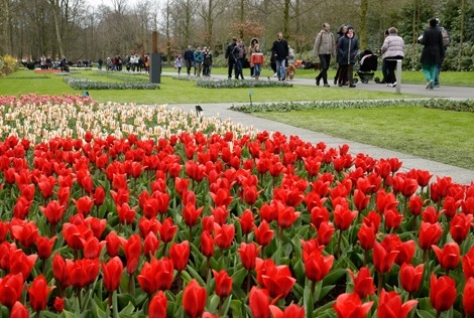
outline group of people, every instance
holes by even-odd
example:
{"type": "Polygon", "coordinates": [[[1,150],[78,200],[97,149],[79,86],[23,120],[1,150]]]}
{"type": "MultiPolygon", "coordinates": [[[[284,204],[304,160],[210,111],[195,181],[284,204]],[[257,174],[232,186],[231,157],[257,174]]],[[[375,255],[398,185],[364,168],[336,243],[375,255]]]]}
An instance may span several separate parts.
{"type": "Polygon", "coordinates": [[[205,46],[201,49],[202,48],[198,46],[194,51],[191,45],[185,50],[183,55],[178,54],[175,60],[174,65],[175,69],[177,69],[179,75],[181,72],[181,68],[186,67],[187,76],[191,75],[191,69],[194,68],[194,75],[198,77],[202,75],[206,77],[210,77],[213,61],[213,54],[210,47],[205,46]]]}
{"type": "MultiPolygon", "coordinates": [[[[125,59],[122,59],[120,55],[118,55],[111,57],[107,57],[105,61],[105,65],[106,71],[122,71],[124,66],[127,72],[143,72],[141,71],[149,72],[150,61],[148,55],[130,54],[125,56],[125,59]]],[[[98,67],[100,71],[104,64],[104,60],[100,59],[98,61],[98,67]]]]}

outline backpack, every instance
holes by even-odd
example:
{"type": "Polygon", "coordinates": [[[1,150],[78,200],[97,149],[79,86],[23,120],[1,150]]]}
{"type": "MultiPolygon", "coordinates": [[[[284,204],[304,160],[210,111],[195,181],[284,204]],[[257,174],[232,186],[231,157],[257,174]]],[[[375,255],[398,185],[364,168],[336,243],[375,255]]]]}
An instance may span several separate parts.
{"type": "Polygon", "coordinates": [[[450,37],[448,31],[443,27],[441,27],[441,30],[443,42],[443,46],[448,47],[450,44],[450,37]]]}

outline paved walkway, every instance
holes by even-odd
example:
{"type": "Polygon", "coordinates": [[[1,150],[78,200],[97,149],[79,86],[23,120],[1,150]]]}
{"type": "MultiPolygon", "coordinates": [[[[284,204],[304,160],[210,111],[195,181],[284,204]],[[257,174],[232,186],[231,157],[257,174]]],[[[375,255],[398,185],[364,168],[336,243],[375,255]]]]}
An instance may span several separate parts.
{"type": "MultiPolygon", "coordinates": [[[[330,147],[337,147],[343,144],[348,144],[350,147],[350,152],[355,155],[361,153],[369,155],[376,159],[396,157],[400,159],[403,163],[402,170],[407,171],[413,168],[427,170],[436,176],[448,176],[452,177],[453,181],[463,184],[470,184],[474,179],[474,171],[469,170],[424,159],[409,155],[343,139],[334,137],[324,134],[294,127],[280,123],[252,116],[252,115],[229,110],[229,107],[233,104],[223,103],[218,104],[200,104],[204,111],[203,116],[214,116],[219,117],[224,120],[230,119],[235,123],[239,123],[245,126],[252,126],[258,130],[265,130],[271,132],[279,131],[289,137],[291,135],[297,135],[303,140],[313,143],[324,142],[330,147]]],[[[426,95],[430,97],[440,97],[456,99],[474,99],[474,88],[452,87],[443,87],[433,90],[426,90],[424,85],[407,85],[402,85],[402,93],[419,94],[426,95]]],[[[358,84],[356,90],[383,91],[392,92],[396,89],[372,82],[368,84],[358,84]]],[[[189,112],[195,112],[195,104],[177,104],[170,107],[177,107],[189,112]]],[[[315,86],[314,80],[306,79],[294,79],[294,85],[310,85],[315,86]]],[[[217,78],[225,78],[225,76],[213,76],[217,78]]],[[[346,90],[350,88],[340,88],[346,90]]]]}

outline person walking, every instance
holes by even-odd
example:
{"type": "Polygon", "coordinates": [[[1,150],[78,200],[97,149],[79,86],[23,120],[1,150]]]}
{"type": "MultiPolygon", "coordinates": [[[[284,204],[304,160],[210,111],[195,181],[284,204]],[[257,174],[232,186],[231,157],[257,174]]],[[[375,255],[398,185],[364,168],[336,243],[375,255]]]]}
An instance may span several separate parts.
{"type": "Polygon", "coordinates": [[[227,60],[228,64],[228,79],[231,79],[232,77],[232,73],[235,67],[235,59],[233,55],[233,53],[234,49],[237,44],[237,38],[233,36],[232,41],[227,47],[225,53],[225,59],[227,60]]]}
{"type": "Polygon", "coordinates": [[[277,75],[279,81],[284,81],[286,76],[286,62],[289,56],[289,47],[287,41],[283,37],[282,31],[277,33],[277,38],[274,42],[271,50],[272,54],[275,58],[277,75]]]}
{"type": "MultiPolygon", "coordinates": [[[[259,42],[257,38],[252,38],[250,44],[250,45],[248,49],[248,54],[250,58],[255,50],[255,46],[260,43],[259,42]]],[[[250,76],[253,77],[254,77],[254,68],[250,62],[250,76]]]]}
{"type": "Polygon", "coordinates": [[[444,49],[443,57],[437,66],[437,69],[434,86],[437,88],[439,87],[439,81],[440,73],[442,69],[442,65],[444,61],[444,57],[446,56],[447,47],[449,46],[451,41],[450,36],[447,30],[443,27],[439,25],[441,20],[437,19],[437,28],[441,31],[443,42],[443,51],[444,49]]]}
{"type": "Polygon", "coordinates": [[[253,69],[254,70],[253,75],[255,79],[255,80],[259,80],[259,75],[260,77],[262,67],[264,64],[264,54],[260,51],[260,47],[258,43],[257,42],[253,49],[253,51],[250,58],[250,65],[253,69]]]}
{"type": "Polygon", "coordinates": [[[178,54],[178,56],[176,57],[174,65],[175,69],[177,69],[178,75],[180,75],[181,70],[183,66],[183,59],[181,55],[182,54],[178,54]]]}
{"type": "Polygon", "coordinates": [[[194,62],[194,52],[192,49],[191,45],[188,45],[188,47],[185,51],[183,56],[186,64],[187,75],[190,76],[190,72],[194,62]]]}
{"type": "Polygon", "coordinates": [[[245,57],[245,47],[242,40],[240,38],[237,42],[237,43],[232,52],[232,55],[234,59],[235,71],[235,79],[239,79],[239,77],[243,80],[244,80],[243,71],[243,64],[245,57]]]}
{"type": "Polygon", "coordinates": [[[330,26],[328,23],[324,23],[321,30],[316,37],[313,50],[313,55],[319,57],[320,63],[320,72],[315,79],[318,87],[322,78],[325,87],[329,87],[327,76],[327,72],[330,64],[331,56],[335,56],[335,52],[336,48],[334,35],[330,32],[330,26]]]}
{"type": "Polygon", "coordinates": [[[339,76],[338,82],[338,86],[341,87],[344,85],[344,76],[346,75],[349,82],[349,87],[353,88],[357,86],[353,82],[353,67],[355,63],[357,54],[359,47],[358,41],[355,36],[354,27],[352,26],[347,26],[347,31],[345,35],[339,39],[338,46],[338,52],[339,58],[338,62],[341,67],[341,72],[339,76]]]}
{"type": "MultiPolygon", "coordinates": [[[[344,36],[346,34],[347,30],[347,26],[345,25],[341,25],[337,33],[336,44],[336,61],[337,63],[340,59],[338,51],[338,45],[340,38],[344,36]]],[[[341,67],[338,63],[338,66],[334,80],[334,85],[337,85],[339,81],[339,77],[341,76],[341,67]]],[[[347,79],[345,75],[344,74],[342,80],[344,84],[346,81],[347,83],[347,79]]]]}
{"type": "Polygon", "coordinates": [[[396,80],[395,71],[398,61],[404,58],[404,53],[405,45],[404,41],[402,37],[398,36],[398,31],[394,26],[388,29],[389,35],[385,39],[381,49],[383,56],[383,60],[386,65],[386,81],[388,86],[392,87],[396,87],[397,83],[396,80]]]}
{"type": "Polygon", "coordinates": [[[424,47],[420,59],[422,66],[423,73],[427,82],[426,89],[433,89],[435,82],[437,70],[437,65],[441,63],[444,58],[443,40],[441,31],[437,27],[438,23],[436,19],[431,19],[429,22],[429,27],[425,30],[421,39],[420,38],[420,42],[424,47]]]}
{"type": "Polygon", "coordinates": [[[194,60],[196,71],[196,76],[199,77],[201,76],[202,67],[204,59],[204,53],[199,46],[198,46],[195,52],[194,53],[194,60]]]}
{"type": "Polygon", "coordinates": [[[212,52],[209,47],[205,47],[203,51],[204,52],[203,69],[203,76],[210,77],[211,70],[213,61],[213,57],[212,52]]]}

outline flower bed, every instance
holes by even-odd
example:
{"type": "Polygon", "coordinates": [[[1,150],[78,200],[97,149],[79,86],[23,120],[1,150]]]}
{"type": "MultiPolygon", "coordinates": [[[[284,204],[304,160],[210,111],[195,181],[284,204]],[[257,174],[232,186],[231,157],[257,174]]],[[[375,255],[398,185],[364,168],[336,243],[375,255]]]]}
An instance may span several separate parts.
{"type": "MultiPolygon", "coordinates": [[[[189,317],[212,316],[247,317],[307,317],[338,316],[342,317],[473,316],[474,262],[473,235],[471,231],[474,209],[474,185],[457,185],[448,177],[434,178],[424,170],[399,171],[402,163],[397,158],[375,159],[365,155],[351,156],[347,144],[335,149],[320,143],[315,145],[277,133],[261,132],[249,135],[244,129],[232,134],[227,126],[213,125],[193,130],[186,125],[160,138],[151,139],[138,133],[115,136],[76,132],[77,137],[54,137],[33,146],[27,139],[10,136],[0,142],[0,218],[0,300],[2,316],[131,317],[189,317]]],[[[114,113],[135,112],[131,104],[114,113]]],[[[144,121],[139,112],[125,121],[144,121]]],[[[170,124],[176,119],[172,113],[162,113],[170,124]]],[[[55,115],[55,106],[47,102],[38,104],[37,108],[49,106],[55,115]]],[[[73,102],[82,110],[80,101],[73,102]]]]}
{"type": "Polygon", "coordinates": [[[91,79],[77,78],[65,77],[64,80],[68,85],[74,89],[79,90],[131,90],[129,89],[138,90],[148,90],[159,89],[159,85],[155,83],[148,83],[139,81],[129,82],[106,82],[90,80],[91,79]]]}
{"type": "Polygon", "coordinates": [[[218,88],[243,88],[266,87],[279,87],[277,88],[286,87],[290,87],[294,86],[291,83],[279,81],[273,81],[261,80],[257,81],[253,80],[217,80],[199,79],[195,82],[198,87],[211,88],[213,89],[218,88]]]}

